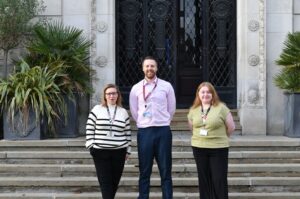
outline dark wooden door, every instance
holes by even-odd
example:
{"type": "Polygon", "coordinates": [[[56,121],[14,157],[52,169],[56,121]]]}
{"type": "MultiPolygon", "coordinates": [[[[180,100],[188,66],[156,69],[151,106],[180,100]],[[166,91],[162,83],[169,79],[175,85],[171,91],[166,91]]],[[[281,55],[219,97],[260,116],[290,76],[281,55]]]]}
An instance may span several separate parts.
{"type": "Polygon", "coordinates": [[[144,56],[149,55],[155,56],[158,60],[159,64],[159,71],[158,76],[172,83],[176,93],[177,103],[177,108],[186,108],[190,106],[195,96],[197,86],[203,81],[209,81],[215,86],[221,98],[229,107],[236,108],[236,0],[120,0],[116,2],[117,17],[116,30],[117,35],[116,39],[117,47],[116,53],[117,73],[117,82],[123,94],[125,100],[125,104],[128,104],[128,97],[131,86],[143,78],[143,74],[141,68],[141,60],[144,56]]]}
{"type": "Polygon", "coordinates": [[[194,97],[195,99],[196,90],[199,84],[204,81],[210,81],[216,88],[222,101],[232,108],[236,108],[236,4],[235,0],[180,0],[178,6],[178,13],[177,24],[178,34],[177,63],[177,85],[176,89],[177,97],[177,102],[179,107],[187,107],[192,104],[194,97]]]}

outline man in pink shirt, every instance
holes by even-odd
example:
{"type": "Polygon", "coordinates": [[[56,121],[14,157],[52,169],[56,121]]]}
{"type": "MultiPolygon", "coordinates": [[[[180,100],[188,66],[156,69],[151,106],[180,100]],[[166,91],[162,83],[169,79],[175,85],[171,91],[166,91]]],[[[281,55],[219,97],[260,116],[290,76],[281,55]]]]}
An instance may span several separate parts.
{"type": "Polygon", "coordinates": [[[159,169],[161,178],[162,198],[165,199],[172,199],[173,195],[171,171],[172,163],[172,133],[170,127],[170,123],[175,112],[176,108],[176,102],[174,90],[171,84],[165,80],[159,79],[156,75],[158,69],[157,62],[153,57],[149,56],[144,58],[142,65],[145,78],[133,86],[130,93],[130,109],[132,116],[136,122],[138,127],[137,140],[138,147],[139,169],[140,173],[139,180],[139,195],[138,199],[149,199],[150,177],[152,172],[153,160],[155,158],[159,169]]]}

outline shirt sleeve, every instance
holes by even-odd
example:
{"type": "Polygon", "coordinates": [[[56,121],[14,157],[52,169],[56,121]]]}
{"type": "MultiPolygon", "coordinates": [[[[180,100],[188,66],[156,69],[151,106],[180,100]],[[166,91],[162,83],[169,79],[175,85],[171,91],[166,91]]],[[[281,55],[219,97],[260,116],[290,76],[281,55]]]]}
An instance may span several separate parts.
{"type": "Polygon", "coordinates": [[[89,114],[88,117],[86,125],[86,143],[85,145],[87,149],[88,147],[88,149],[92,147],[94,142],[95,134],[95,127],[97,118],[95,113],[94,112],[95,108],[93,108],[89,114]]]}
{"type": "Polygon", "coordinates": [[[225,122],[226,120],[226,118],[228,114],[230,111],[228,107],[224,104],[222,104],[221,115],[223,121],[225,122]]]}
{"type": "Polygon", "coordinates": [[[137,121],[138,115],[138,99],[136,95],[136,92],[135,85],[131,90],[129,98],[130,111],[132,116],[135,121],[137,121]]]}
{"type": "Polygon", "coordinates": [[[174,90],[171,84],[169,84],[170,89],[169,90],[167,97],[168,103],[168,111],[171,117],[172,119],[174,115],[176,110],[176,99],[174,90]]]}

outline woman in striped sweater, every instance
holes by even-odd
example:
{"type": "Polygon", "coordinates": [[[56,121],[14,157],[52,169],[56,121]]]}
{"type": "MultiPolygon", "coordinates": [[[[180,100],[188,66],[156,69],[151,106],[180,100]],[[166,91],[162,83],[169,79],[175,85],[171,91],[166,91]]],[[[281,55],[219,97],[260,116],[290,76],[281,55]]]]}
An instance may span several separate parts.
{"type": "Polygon", "coordinates": [[[130,154],[131,150],[131,137],[130,120],[127,111],[121,106],[122,100],[121,93],[115,84],[108,84],[103,91],[103,99],[101,104],[94,107],[89,114],[86,126],[86,147],[89,149],[94,161],[96,171],[102,194],[102,199],[114,199],[122,173],[123,173],[124,165],[130,154]]]}

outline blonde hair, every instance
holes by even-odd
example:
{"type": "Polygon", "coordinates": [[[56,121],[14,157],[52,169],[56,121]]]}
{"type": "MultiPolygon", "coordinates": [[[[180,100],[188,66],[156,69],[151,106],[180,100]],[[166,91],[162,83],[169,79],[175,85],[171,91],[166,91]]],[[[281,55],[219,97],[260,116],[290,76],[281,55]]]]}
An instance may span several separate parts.
{"type": "Polygon", "coordinates": [[[196,91],[195,97],[192,107],[191,105],[191,109],[197,108],[198,107],[202,105],[202,102],[199,96],[199,92],[202,87],[207,87],[212,95],[212,103],[210,103],[214,106],[218,105],[221,102],[217,93],[214,87],[211,83],[207,82],[202,82],[198,87],[196,91]]]}
{"type": "Polygon", "coordinates": [[[103,90],[101,103],[103,106],[107,106],[106,94],[106,90],[110,88],[115,88],[118,94],[118,99],[117,97],[116,105],[122,107],[122,98],[121,93],[118,87],[114,84],[107,84],[104,88],[103,90]]]}

